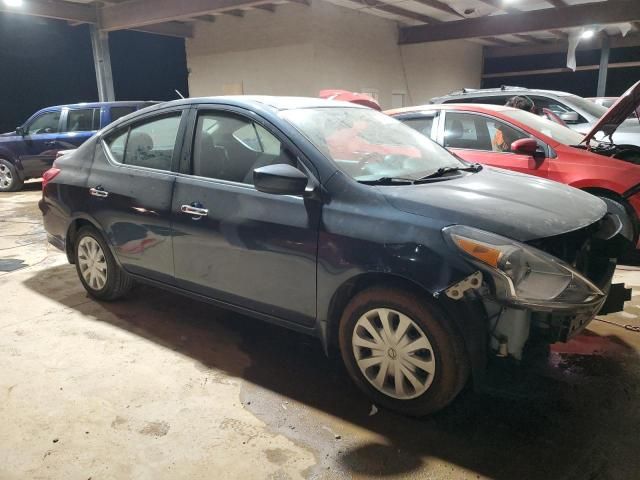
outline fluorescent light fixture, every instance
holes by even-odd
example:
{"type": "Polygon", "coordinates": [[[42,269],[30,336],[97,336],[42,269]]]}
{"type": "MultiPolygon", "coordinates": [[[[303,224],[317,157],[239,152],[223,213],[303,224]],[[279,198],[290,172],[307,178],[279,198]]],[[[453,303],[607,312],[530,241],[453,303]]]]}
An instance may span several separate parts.
{"type": "Polygon", "coordinates": [[[23,4],[23,0],[3,0],[4,4],[9,7],[21,7],[23,4]]]}
{"type": "Polygon", "coordinates": [[[589,39],[593,38],[595,34],[595,30],[593,29],[586,29],[588,30],[584,30],[581,34],[581,38],[584,39],[589,39]]]}

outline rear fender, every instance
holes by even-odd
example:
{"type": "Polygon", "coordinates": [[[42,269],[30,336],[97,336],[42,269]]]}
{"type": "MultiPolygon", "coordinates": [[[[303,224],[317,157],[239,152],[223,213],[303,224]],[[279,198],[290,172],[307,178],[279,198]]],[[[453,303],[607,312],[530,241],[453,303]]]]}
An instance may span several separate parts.
{"type": "Polygon", "coordinates": [[[80,213],[72,217],[66,230],[65,243],[65,250],[69,263],[74,264],[75,262],[74,256],[75,240],[75,236],[78,230],[84,226],[89,225],[95,228],[102,236],[110,250],[112,256],[119,267],[123,267],[120,262],[106,233],[94,217],[84,213],[80,213]]]}

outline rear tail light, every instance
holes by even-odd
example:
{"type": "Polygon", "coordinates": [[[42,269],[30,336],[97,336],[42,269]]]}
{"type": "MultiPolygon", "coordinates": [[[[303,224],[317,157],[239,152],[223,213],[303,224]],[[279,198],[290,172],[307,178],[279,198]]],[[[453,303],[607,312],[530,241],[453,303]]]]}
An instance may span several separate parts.
{"type": "Polygon", "coordinates": [[[61,170],[58,168],[53,167],[43,173],[42,178],[42,189],[44,190],[48,183],[53,179],[59,174],[61,170]]]}

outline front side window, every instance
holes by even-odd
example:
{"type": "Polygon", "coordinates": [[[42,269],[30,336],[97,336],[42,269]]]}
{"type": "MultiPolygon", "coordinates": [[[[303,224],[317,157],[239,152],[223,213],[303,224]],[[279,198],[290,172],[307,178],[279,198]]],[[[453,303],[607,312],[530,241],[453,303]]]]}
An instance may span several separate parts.
{"type": "Polygon", "coordinates": [[[511,143],[522,138],[527,138],[527,135],[504,123],[493,118],[469,113],[447,112],[445,122],[445,132],[444,143],[446,148],[454,148],[501,152],[511,152],[511,143]]]}
{"type": "MultiPolygon", "coordinates": [[[[531,98],[534,102],[537,109],[547,109],[549,110],[561,118],[568,124],[579,124],[588,122],[588,120],[581,115],[568,104],[552,98],[546,97],[539,97],[535,96],[531,98]],[[563,114],[569,114],[574,112],[577,116],[577,120],[571,120],[564,116],[563,118],[563,114]]],[[[595,116],[597,118],[602,115],[597,113],[597,110],[602,109],[602,113],[607,110],[602,107],[586,100],[583,102],[588,104],[586,109],[582,106],[584,110],[595,116]],[[592,112],[589,110],[595,110],[592,112]]],[[[571,98],[574,96],[570,96],[566,98],[571,98]]],[[[575,97],[581,100],[580,97],[575,97]]]]}
{"type": "Polygon", "coordinates": [[[69,110],[67,114],[67,125],[66,132],[81,132],[97,130],[96,121],[96,117],[99,116],[99,109],[94,108],[92,109],[79,109],[69,110]]]}
{"type": "Polygon", "coordinates": [[[113,158],[124,164],[171,171],[173,155],[176,144],[181,117],[181,112],[172,114],[135,124],[116,131],[106,137],[105,142],[113,158]]]}
{"type": "Polygon", "coordinates": [[[280,116],[296,128],[322,153],[346,174],[359,181],[370,181],[385,177],[399,177],[418,179],[433,173],[442,167],[462,167],[467,166],[434,142],[398,120],[368,108],[346,107],[318,107],[287,110],[280,112],[280,116]]]}
{"type": "Polygon", "coordinates": [[[520,122],[528,127],[541,133],[565,145],[577,145],[581,143],[585,136],[569,128],[547,119],[525,111],[519,110],[505,110],[502,113],[516,121],[520,122]]]}
{"type": "Polygon", "coordinates": [[[292,165],[296,164],[295,158],[284,148],[279,140],[260,125],[243,117],[225,112],[203,112],[199,114],[194,141],[192,166],[193,174],[204,177],[250,184],[253,184],[253,170],[262,166],[286,163],[292,165]]]}
{"type": "Polygon", "coordinates": [[[31,135],[38,134],[44,134],[59,133],[59,124],[61,112],[59,111],[54,112],[47,112],[37,117],[27,128],[26,133],[31,135]]]}

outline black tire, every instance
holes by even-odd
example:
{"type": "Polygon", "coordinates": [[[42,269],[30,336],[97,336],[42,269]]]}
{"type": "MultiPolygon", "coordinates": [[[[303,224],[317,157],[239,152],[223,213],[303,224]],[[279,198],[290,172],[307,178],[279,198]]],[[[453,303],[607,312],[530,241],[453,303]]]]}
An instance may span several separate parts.
{"type": "Polygon", "coordinates": [[[91,296],[99,300],[112,301],[120,298],[127,294],[133,288],[134,283],[130,276],[117,264],[108,246],[100,233],[94,227],[86,226],[79,230],[75,239],[74,250],[74,258],[77,272],[80,280],[84,287],[91,296]],[[88,237],[95,241],[100,247],[106,268],[106,283],[98,288],[89,284],[83,275],[81,261],[80,257],[82,254],[80,247],[81,242],[88,237]]]}
{"type": "Polygon", "coordinates": [[[4,159],[0,158],[0,192],[12,192],[20,190],[24,184],[23,180],[19,177],[15,168],[10,162],[4,159]]]}
{"type": "MultiPolygon", "coordinates": [[[[358,387],[368,395],[374,403],[410,416],[422,416],[438,411],[450,403],[462,389],[468,380],[470,369],[462,338],[437,307],[428,303],[414,294],[397,289],[373,287],[359,293],[352,299],[343,312],[339,328],[339,341],[342,358],[350,375],[358,387]],[[386,308],[407,316],[421,329],[431,346],[430,358],[435,359],[435,366],[431,383],[423,393],[413,398],[399,399],[387,394],[373,385],[362,372],[357,362],[352,341],[358,320],[366,313],[378,308],[386,308]]],[[[388,377],[385,382],[392,381],[388,377]]],[[[392,358],[396,358],[395,351],[392,358]]]]}

